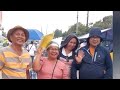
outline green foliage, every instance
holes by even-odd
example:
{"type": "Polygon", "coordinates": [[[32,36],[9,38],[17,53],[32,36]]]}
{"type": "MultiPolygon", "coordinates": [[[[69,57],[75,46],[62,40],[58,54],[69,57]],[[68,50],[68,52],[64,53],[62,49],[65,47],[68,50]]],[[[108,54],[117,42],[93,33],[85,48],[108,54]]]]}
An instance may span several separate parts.
{"type": "Polygon", "coordinates": [[[76,33],[76,35],[79,36],[83,35],[88,33],[90,28],[95,27],[99,27],[103,29],[110,28],[112,27],[112,21],[113,17],[111,14],[110,16],[106,16],[101,20],[98,21],[94,23],[89,23],[88,27],[86,27],[86,25],[81,24],[83,23],[78,22],[78,29],[77,34],[76,31],[76,27],[77,23],[73,25],[71,25],[71,27],[67,30],[69,31],[65,31],[63,34],[61,30],[56,29],[55,32],[55,38],[60,37],[62,36],[63,38],[69,34],[73,33],[76,33]]]}
{"type": "Polygon", "coordinates": [[[62,30],[56,29],[55,32],[54,38],[57,38],[62,36],[62,30]]]}
{"type": "Polygon", "coordinates": [[[67,35],[73,33],[76,33],[77,36],[78,36],[88,33],[88,29],[90,29],[86,27],[86,26],[79,22],[78,25],[78,30],[77,34],[76,31],[76,26],[77,24],[72,25],[69,29],[68,32],[65,32],[65,36],[67,33],[67,35]]]}
{"type": "Polygon", "coordinates": [[[101,20],[96,22],[93,26],[94,27],[101,27],[102,29],[111,28],[112,26],[112,22],[113,16],[111,15],[109,16],[104,17],[102,21],[101,20]]]}
{"type": "Polygon", "coordinates": [[[6,32],[2,31],[2,36],[7,37],[6,32]]]}

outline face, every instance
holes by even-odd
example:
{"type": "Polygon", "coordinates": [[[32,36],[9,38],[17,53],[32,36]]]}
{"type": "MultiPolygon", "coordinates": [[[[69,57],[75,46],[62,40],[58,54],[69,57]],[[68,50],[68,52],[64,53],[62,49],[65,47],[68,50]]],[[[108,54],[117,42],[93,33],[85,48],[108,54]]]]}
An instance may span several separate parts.
{"type": "Polygon", "coordinates": [[[100,37],[96,36],[94,36],[89,39],[90,46],[96,47],[99,43],[100,45],[100,37]]]}
{"type": "Polygon", "coordinates": [[[74,49],[77,43],[77,42],[76,38],[72,38],[67,45],[66,48],[70,50],[71,51],[74,49]]]}
{"type": "Polygon", "coordinates": [[[47,51],[48,51],[48,57],[55,59],[57,59],[57,58],[59,54],[59,50],[57,46],[50,46],[47,51]]]}
{"type": "Polygon", "coordinates": [[[26,38],[25,33],[21,30],[19,29],[15,31],[10,37],[11,40],[13,44],[19,45],[22,46],[25,42],[26,38]]]}

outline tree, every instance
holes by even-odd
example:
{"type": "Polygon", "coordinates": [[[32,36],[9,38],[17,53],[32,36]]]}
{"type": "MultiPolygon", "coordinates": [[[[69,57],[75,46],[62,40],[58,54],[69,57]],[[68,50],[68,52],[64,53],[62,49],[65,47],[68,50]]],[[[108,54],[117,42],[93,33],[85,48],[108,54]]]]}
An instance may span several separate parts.
{"type": "Polygon", "coordinates": [[[7,37],[6,32],[2,31],[2,36],[7,37]]]}
{"type": "Polygon", "coordinates": [[[102,29],[111,28],[112,26],[112,20],[113,16],[111,15],[109,16],[105,16],[102,20],[101,22],[101,20],[96,22],[93,26],[94,27],[101,27],[102,29]]]}
{"type": "MultiPolygon", "coordinates": [[[[88,28],[86,26],[79,22],[78,25],[78,33],[75,34],[78,36],[88,33],[88,28]]],[[[69,28],[69,29],[67,33],[68,34],[75,33],[76,31],[76,27],[77,23],[73,25],[69,28]]]]}
{"type": "Polygon", "coordinates": [[[62,36],[62,30],[56,29],[55,32],[54,38],[57,38],[62,36]]]}
{"type": "MultiPolygon", "coordinates": [[[[102,29],[111,28],[112,26],[112,20],[113,16],[111,14],[110,16],[106,16],[101,20],[98,21],[94,23],[89,23],[88,28],[84,25],[82,23],[78,22],[78,33],[75,35],[80,36],[86,34],[89,32],[90,28],[95,27],[100,27],[102,29]]],[[[76,27],[77,23],[73,25],[71,25],[71,27],[67,30],[69,31],[64,32],[62,35],[62,37],[64,37],[68,35],[69,34],[77,32],[76,31],[76,27]]]]}

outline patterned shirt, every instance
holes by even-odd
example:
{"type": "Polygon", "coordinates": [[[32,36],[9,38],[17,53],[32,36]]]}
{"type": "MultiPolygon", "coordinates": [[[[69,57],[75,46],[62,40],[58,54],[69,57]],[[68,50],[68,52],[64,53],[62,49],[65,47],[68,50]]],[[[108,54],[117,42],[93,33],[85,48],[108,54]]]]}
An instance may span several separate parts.
{"type": "Polygon", "coordinates": [[[6,47],[1,49],[0,52],[0,69],[2,72],[2,79],[25,79],[27,78],[26,74],[26,70],[27,66],[31,63],[31,59],[29,54],[26,50],[22,48],[22,55],[20,56],[17,55],[13,49],[9,46],[6,47]]]}

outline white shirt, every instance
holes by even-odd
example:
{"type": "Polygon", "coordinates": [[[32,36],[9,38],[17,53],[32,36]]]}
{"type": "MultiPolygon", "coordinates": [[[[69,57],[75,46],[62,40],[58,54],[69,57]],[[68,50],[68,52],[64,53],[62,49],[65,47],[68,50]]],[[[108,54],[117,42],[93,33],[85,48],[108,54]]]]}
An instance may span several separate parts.
{"type": "Polygon", "coordinates": [[[29,50],[29,52],[30,56],[34,56],[35,55],[35,51],[37,51],[35,45],[34,44],[30,44],[27,46],[27,50],[29,50]]]}

